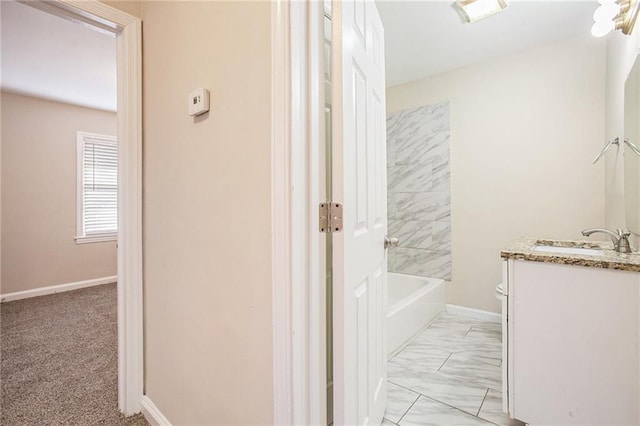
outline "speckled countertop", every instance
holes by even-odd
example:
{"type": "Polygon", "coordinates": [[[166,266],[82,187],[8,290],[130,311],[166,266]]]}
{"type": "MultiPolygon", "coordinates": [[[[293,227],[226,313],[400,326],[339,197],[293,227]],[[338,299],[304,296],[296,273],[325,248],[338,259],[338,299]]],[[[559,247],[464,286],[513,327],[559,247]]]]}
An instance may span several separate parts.
{"type": "Polygon", "coordinates": [[[512,259],[570,265],[574,265],[606,269],[610,269],[640,272],[640,254],[636,252],[629,254],[622,254],[614,251],[612,242],[590,241],[574,241],[552,240],[527,237],[518,240],[513,243],[507,248],[501,251],[501,257],[504,259],[512,259]],[[535,245],[541,245],[561,247],[576,247],[598,249],[603,250],[603,255],[570,254],[536,251],[532,250],[535,245]]]}

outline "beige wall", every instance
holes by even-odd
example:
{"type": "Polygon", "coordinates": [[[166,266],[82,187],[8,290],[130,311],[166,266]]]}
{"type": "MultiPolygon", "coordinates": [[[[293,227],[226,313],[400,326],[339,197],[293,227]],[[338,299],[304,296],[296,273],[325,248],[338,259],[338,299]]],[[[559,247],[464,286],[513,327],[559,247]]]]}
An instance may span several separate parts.
{"type": "Polygon", "coordinates": [[[501,280],[501,263],[499,252],[511,241],[522,236],[579,239],[581,229],[605,225],[605,190],[604,163],[590,164],[604,143],[606,45],[604,41],[585,35],[499,58],[418,81],[390,88],[387,92],[387,109],[389,113],[412,107],[443,101],[451,101],[452,229],[453,270],[450,303],[496,312],[500,309],[493,291],[501,280]]]}
{"type": "Polygon", "coordinates": [[[273,420],[270,178],[271,110],[271,85],[270,2],[217,2],[147,2],[143,3],[144,73],[144,204],[145,392],[172,423],[177,425],[234,424],[271,424],[273,420]],[[211,93],[211,113],[195,120],[187,115],[187,95],[197,87],[207,87],[211,93]]]}
{"type": "Polygon", "coordinates": [[[116,113],[107,112],[3,92],[1,96],[2,112],[1,118],[2,180],[2,236],[1,240],[2,266],[2,294],[79,281],[117,275],[115,242],[76,245],[77,187],[76,131],[83,131],[115,135],[117,130],[116,113]]]}

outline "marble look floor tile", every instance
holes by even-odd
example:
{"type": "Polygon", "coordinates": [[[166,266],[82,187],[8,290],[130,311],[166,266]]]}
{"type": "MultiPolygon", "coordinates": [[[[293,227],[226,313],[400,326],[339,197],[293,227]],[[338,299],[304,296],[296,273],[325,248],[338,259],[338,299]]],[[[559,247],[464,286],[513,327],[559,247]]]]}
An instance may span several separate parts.
{"type": "Polygon", "coordinates": [[[454,354],[473,360],[475,360],[498,367],[502,366],[502,354],[501,350],[486,350],[482,351],[472,350],[461,350],[454,352],[454,354]]]}
{"type": "Polygon", "coordinates": [[[488,343],[501,344],[501,330],[500,332],[484,329],[479,328],[474,326],[464,338],[473,341],[484,342],[488,343]]]}
{"type": "Polygon", "coordinates": [[[451,354],[451,352],[436,348],[431,345],[412,342],[392,359],[395,364],[413,368],[422,371],[437,371],[445,362],[451,354]]]}
{"type": "Polygon", "coordinates": [[[458,408],[469,413],[473,414],[478,413],[488,388],[480,386],[471,383],[467,383],[457,380],[452,376],[438,372],[422,371],[418,371],[396,363],[392,360],[387,364],[388,370],[388,380],[393,383],[415,391],[421,394],[458,408]]]}
{"type": "Polygon", "coordinates": [[[418,400],[400,422],[400,426],[407,426],[416,425],[423,426],[436,425],[440,426],[445,425],[453,426],[458,425],[490,425],[490,423],[481,419],[434,400],[421,396],[418,400]]]}
{"type": "Polygon", "coordinates": [[[502,374],[501,367],[466,357],[460,355],[454,352],[447,360],[439,371],[456,377],[463,381],[468,381],[500,392],[502,383],[502,374]]]}
{"type": "Polygon", "coordinates": [[[384,417],[392,422],[397,423],[401,418],[409,409],[420,396],[418,393],[408,390],[392,383],[387,383],[388,387],[388,394],[387,405],[384,417]]]}
{"type": "Polygon", "coordinates": [[[502,410],[502,393],[490,389],[484,401],[478,416],[479,417],[500,426],[524,426],[524,423],[517,420],[511,420],[502,410]]]}
{"type": "Polygon", "coordinates": [[[385,418],[383,418],[381,425],[382,426],[397,426],[397,424],[392,422],[389,420],[385,418]]]}

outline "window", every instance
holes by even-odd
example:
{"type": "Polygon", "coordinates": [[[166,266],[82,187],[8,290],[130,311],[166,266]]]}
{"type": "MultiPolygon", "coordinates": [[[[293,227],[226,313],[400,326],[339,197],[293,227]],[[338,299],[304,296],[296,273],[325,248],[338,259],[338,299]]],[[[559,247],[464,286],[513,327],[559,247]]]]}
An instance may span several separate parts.
{"type": "Polygon", "coordinates": [[[82,132],[77,132],[78,201],[77,230],[76,243],[82,243],[108,241],[117,240],[117,142],[116,137],[82,132]]]}

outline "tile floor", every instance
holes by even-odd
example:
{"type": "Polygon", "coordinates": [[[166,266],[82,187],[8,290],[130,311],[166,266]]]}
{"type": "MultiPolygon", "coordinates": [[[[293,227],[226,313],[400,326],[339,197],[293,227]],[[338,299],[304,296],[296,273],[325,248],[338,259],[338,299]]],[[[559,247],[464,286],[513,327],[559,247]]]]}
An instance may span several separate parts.
{"type": "Polygon", "coordinates": [[[443,312],[418,336],[405,348],[388,362],[388,402],[383,425],[500,425],[518,425],[522,423],[511,421],[501,411],[501,325],[464,316],[443,312]]]}

